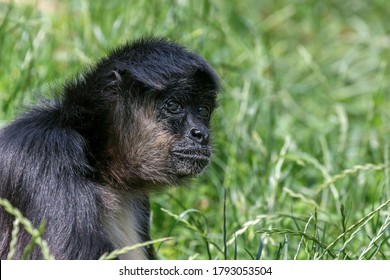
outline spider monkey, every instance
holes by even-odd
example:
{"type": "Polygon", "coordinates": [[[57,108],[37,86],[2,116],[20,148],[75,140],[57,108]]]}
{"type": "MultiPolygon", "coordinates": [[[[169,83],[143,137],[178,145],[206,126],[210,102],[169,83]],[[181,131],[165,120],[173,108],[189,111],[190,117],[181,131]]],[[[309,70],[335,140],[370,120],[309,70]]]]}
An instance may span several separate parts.
{"type": "MultiPolygon", "coordinates": [[[[210,117],[217,104],[217,95],[219,91],[219,78],[206,61],[198,55],[171,41],[163,38],[144,38],[120,46],[76,77],[64,83],[50,100],[44,100],[0,130],[0,197],[7,199],[27,217],[36,228],[45,220],[45,231],[42,238],[48,243],[51,254],[57,259],[98,259],[103,253],[149,240],[150,215],[149,198],[150,193],[165,186],[176,186],[185,183],[190,178],[202,172],[209,163],[212,150],[210,142],[210,117]]],[[[6,259],[9,249],[13,218],[1,208],[0,213],[0,259],[6,259]]],[[[120,259],[154,259],[153,247],[143,247],[121,255],[120,259]]],[[[20,259],[32,236],[22,229],[19,234],[14,258],[20,259]]],[[[43,258],[39,248],[34,248],[28,258],[35,259],[43,258]]]]}

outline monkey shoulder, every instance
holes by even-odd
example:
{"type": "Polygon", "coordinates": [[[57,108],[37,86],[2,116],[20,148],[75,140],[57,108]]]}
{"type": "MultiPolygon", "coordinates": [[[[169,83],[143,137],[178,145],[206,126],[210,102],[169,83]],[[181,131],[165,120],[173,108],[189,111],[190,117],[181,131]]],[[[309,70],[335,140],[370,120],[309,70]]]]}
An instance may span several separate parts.
{"type": "Polygon", "coordinates": [[[60,176],[83,175],[79,173],[88,173],[89,168],[86,156],[86,145],[83,137],[76,130],[61,125],[60,121],[56,121],[55,115],[60,113],[54,108],[44,108],[36,107],[15,120],[1,130],[0,131],[0,174],[3,173],[2,178],[12,178],[19,181],[24,178],[30,183],[38,181],[43,183],[48,180],[55,179],[50,177],[60,176]]]}

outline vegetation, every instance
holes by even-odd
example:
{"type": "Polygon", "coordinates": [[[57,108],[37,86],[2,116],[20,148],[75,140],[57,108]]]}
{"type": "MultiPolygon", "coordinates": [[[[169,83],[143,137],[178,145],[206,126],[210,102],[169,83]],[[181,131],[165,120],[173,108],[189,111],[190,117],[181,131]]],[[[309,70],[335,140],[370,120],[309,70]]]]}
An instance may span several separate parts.
{"type": "MultiPolygon", "coordinates": [[[[390,6],[386,0],[355,0],[335,1],[295,0],[195,1],[191,0],[139,1],[37,1],[24,0],[11,3],[0,1],[0,125],[4,125],[37,99],[36,93],[49,95],[52,89],[115,46],[129,40],[150,35],[170,37],[204,56],[222,77],[223,85],[219,107],[213,120],[215,155],[210,168],[199,178],[192,181],[191,186],[153,195],[153,239],[170,238],[155,245],[161,259],[390,259],[390,91],[390,27],[388,20],[390,6]]],[[[45,249],[45,243],[37,236],[40,246],[45,249]]]]}

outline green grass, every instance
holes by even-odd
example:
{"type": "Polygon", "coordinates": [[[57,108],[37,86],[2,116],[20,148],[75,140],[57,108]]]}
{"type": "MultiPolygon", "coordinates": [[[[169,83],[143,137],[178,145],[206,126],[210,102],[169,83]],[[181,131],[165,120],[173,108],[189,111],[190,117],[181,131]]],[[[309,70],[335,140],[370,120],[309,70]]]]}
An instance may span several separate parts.
{"type": "Polygon", "coordinates": [[[390,77],[390,27],[389,22],[390,6],[386,0],[317,1],[313,0],[215,1],[44,1],[39,6],[28,0],[13,5],[0,3],[0,125],[4,125],[35,100],[34,92],[41,90],[50,93],[50,86],[55,86],[104,54],[118,43],[148,35],[168,36],[206,57],[222,78],[223,88],[220,98],[220,107],[213,118],[215,154],[212,164],[202,177],[195,179],[190,186],[153,195],[153,239],[173,237],[168,241],[155,245],[162,259],[390,259],[390,77]]]}

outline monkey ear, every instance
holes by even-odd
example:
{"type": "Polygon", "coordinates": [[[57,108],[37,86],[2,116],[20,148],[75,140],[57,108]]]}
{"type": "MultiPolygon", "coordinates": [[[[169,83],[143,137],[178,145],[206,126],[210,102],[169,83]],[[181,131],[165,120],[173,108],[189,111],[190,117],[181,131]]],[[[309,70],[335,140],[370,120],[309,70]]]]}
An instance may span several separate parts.
{"type": "Polygon", "coordinates": [[[115,94],[119,91],[123,82],[122,73],[121,75],[120,70],[116,69],[112,70],[107,72],[109,73],[104,74],[104,80],[103,78],[104,84],[104,92],[107,92],[111,94],[115,94]]]}
{"type": "Polygon", "coordinates": [[[115,69],[116,70],[111,70],[111,71],[108,75],[109,82],[107,84],[108,87],[119,86],[122,84],[122,75],[121,75],[119,70],[115,69]]]}
{"type": "Polygon", "coordinates": [[[122,83],[122,77],[118,70],[113,70],[110,72],[111,82],[112,84],[119,85],[122,83]]]}

